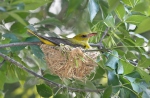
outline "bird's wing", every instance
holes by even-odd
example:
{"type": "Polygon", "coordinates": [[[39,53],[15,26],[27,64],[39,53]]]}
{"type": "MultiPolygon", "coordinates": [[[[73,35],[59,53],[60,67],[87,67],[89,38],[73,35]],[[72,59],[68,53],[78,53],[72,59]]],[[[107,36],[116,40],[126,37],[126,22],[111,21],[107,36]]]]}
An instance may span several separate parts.
{"type": "Polygon", "coordinates": [[[54,37],[42,37],[45,38],[47,40],[48,40],[53,43],[57,45],[64,44],[64,45],[68,45],[74,47],[85,47],[79,44],[74,43],[67,39],[58,38],[54,37]]]}
{"type": "Polygon", "coordinates": [[[69,45],[75,47],[84,47],[82,48],[86,47],[82,45],[81,44],[75,43],[73,41],[66,39],[59,38],[55,37],[47,37],[39,35],[36,33],[30,30],[28,30],[29,33],[39,38],[41,42],[42,42],[49,45],[60,45],[61,43],[65,45],[69,45]]]}

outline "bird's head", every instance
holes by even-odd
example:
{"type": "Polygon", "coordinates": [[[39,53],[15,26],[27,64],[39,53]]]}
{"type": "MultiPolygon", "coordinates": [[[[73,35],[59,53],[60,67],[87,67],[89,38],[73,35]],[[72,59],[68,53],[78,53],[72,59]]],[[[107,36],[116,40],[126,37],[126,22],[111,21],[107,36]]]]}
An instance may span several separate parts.
{"type": "Polygon", "coordinates": [[[72,38],[78,40],[79,41],[83,41],[87,42],[88,41],[90,37],[97,35],[97,33],[81,33],[72,38]]]}

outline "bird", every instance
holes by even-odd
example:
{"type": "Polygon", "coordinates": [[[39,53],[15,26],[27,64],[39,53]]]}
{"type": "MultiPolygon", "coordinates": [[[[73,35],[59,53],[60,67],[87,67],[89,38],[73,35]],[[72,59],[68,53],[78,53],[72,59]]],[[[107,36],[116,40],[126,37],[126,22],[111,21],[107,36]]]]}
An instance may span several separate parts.
{"type": "Polygon", "coordinates": [[[89,33],[85,32],[78,34],[72,38],[66,38],[66,39],[54,37],[48,37],[42,36],[36,33],[29,29],[26,31],[33,35],[37,37],[42,43],[52,46],[56,46],[61,44],[68,45],[74,47],[81,47],[85,49],[87,49],[91,48],[91,47],[88,42],[90,37],[97,35],[97,33],[89,33]]]}

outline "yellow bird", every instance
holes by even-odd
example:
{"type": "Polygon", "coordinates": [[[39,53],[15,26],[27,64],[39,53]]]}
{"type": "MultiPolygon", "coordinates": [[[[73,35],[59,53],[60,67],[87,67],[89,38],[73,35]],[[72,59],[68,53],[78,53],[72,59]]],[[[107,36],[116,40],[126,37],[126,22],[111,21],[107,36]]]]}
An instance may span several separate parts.
{"type": "Polygon", "coordinates": [[[82,47],[86,49],[89,49],[90,47],[89,43],[88,42],[90,37],[94,36],[98,33],[84,33],[86,32],[76,35],[75,37],[71,38],[64,39],[60,38],[52,37],[46,37],[39,35],[36,33],[28,29],[27,31],[31,34],[39,38],[39,40],[45,44],[47,44],[53,46],[60,45],[60,43],[64,44],[65,45],[69,45],[75,47],[82,47]]]}

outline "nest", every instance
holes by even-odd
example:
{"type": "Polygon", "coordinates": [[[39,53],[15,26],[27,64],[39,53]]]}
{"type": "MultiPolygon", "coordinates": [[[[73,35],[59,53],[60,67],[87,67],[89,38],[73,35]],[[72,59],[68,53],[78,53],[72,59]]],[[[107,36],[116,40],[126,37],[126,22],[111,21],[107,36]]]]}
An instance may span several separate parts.
{"type": "Polygon", "coordinates": [[[84,78],[91,73],[95,71],[94,70],[97,65],[97,63],[95,61],[99,53],[98,51],[95,55],[95,53],[88,52],[84,53],[82,48],[76,47],[78,48],[73,48],[67,45],[55,46],[51,46],[44,44],[42,44],[41,47],[42,50],[45,55],[45,59],[49,68],[49,69],[53,74],[57,75],[62,78],[69,78],[80,79],[80,80],[84,78]]]}

